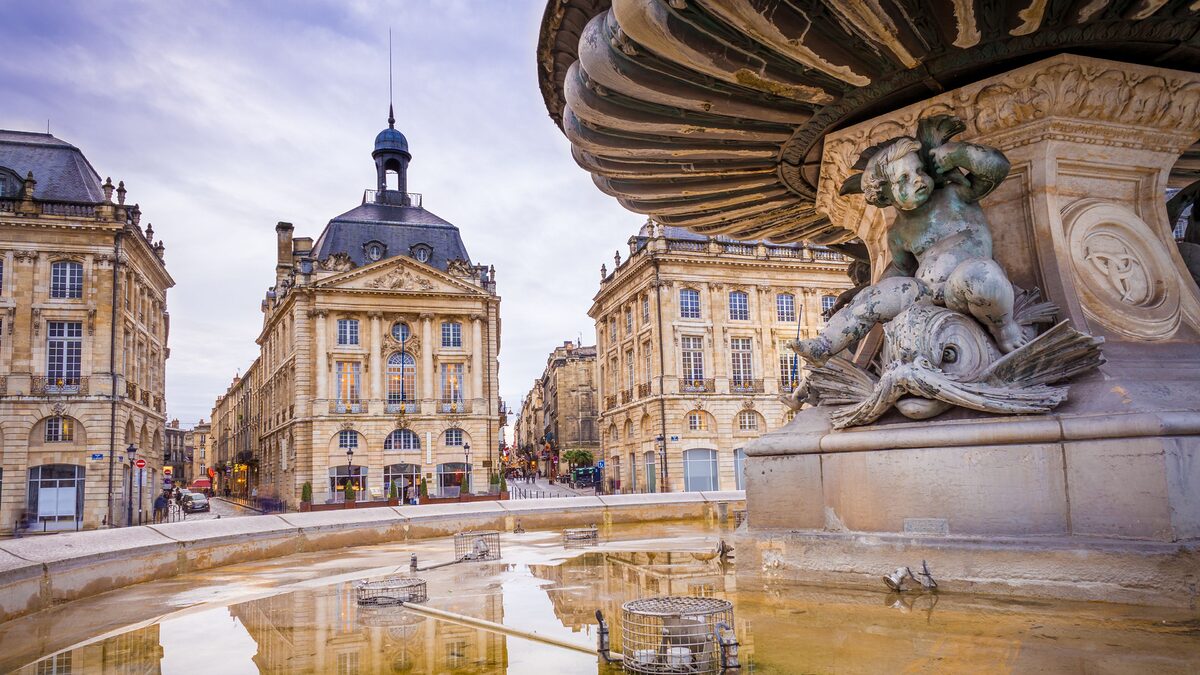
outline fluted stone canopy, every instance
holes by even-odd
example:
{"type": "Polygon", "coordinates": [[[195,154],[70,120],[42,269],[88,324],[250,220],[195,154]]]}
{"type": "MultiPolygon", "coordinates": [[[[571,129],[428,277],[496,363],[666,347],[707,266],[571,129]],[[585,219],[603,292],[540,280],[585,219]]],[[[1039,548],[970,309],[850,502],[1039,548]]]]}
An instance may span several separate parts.
{"type": "MultiPolygon", "coordinates": [[[[572,143],[574,160],[592,174],[597,187],[631,210],[701,234],[791,242],[837,243],[854,235],[834,225],[815,206],[825,134],[911,103],[1057,53],[1069,52],[1190,71],[1200,69],[1200,53],[1193,40],[1200,30],[1200,15],[1189,1],[1067,0],[1015,0],[1011,2],[944,0],[789,0],[549,0],[544,14],[538,46],[539,83],[549,113],[572,143]]],[[[1200,178],[1200,154],[1193,149],[1176,165],[1174,184],[1200,178]]]]}

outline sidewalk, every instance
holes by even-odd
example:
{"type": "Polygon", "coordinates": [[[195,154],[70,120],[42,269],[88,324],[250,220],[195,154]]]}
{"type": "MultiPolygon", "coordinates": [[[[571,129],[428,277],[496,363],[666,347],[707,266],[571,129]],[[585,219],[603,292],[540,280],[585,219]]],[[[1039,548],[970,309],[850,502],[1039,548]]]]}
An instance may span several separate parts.
{"type": "Polygon", "coordinates": [[[511,498],[523,498],[511,496],[518,491],[529,493],[536,497],[561,497],[592,496],[596,494],[594,488],[572,489],[568,484],[557,482],[550,484],[548,479],[544,477],[530,483],[519,479],[513,480],[508,483],[511,498]]]}

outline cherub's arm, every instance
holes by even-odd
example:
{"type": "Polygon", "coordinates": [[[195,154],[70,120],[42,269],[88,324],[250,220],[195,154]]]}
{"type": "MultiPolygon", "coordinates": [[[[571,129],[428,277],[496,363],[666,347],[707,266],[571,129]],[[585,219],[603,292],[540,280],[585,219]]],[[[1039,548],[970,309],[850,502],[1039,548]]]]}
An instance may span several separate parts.
{"type": "Polygon", "coordinates": [[[932,149],[930,155],[936,170],[939,174],[946,174],[960,168],[966,171],[965,184],[958,188],[960,193],[965,200],[970,202],[977,201],[989,193],[1005,179],[1009,172],[1010,164],[1002,152],[994,148],[962,142],[951,141],[932,149]]]}

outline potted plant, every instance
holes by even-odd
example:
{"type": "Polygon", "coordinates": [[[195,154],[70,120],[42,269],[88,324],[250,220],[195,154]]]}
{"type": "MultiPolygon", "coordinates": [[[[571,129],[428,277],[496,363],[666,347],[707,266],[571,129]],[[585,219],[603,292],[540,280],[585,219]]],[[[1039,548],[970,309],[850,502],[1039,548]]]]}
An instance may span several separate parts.
{"type": "Polygon", "coordinates": [[[355,485],[351,482],[347,482],[344,489],[346,508],[353,508],[356,498],[355,485]]]}
{"type": "Polygon", "coordinates": [[[427,482],[425,476],[420,479],[418,490],[419,498],[421,502],[425,502],[428,498],[428,487],[427,482]]]}
{"type": "Polygon", "coordinates": [[[508,499],[508,494],[507,485],[505,477],[501,474],[499,481],[499,489],[500,499],[508,499]]]}
{"type": "Polygon", "coordinates": [[[313,492],[311,482],[306,482],[302,485],[301,492],[301,502],[300,509],[302,512],[311,510],[313,492]]]}
{"type": "Polygon", "coordinates": [[[397,482],[393,480],[391,481],[388,495],[388,500],[389,506],[397,506],[400,502],[400,491],[397,482]]]}

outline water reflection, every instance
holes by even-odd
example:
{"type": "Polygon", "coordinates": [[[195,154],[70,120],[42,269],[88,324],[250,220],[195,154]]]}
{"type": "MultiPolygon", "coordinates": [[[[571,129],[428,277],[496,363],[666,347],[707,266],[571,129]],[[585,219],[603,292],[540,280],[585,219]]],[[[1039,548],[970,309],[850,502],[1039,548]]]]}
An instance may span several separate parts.
{"type": "MultiPolygon", "coordinates": [[[[711,596],[734,603],[743,673],[835,673],[921,672],[1192,673],[1200,659],[1200,623],[1194,611],[1112,605],[989,598],[946,593],[939,595],[829,589],[764,580],[722,563],[710,553],[592,551],[561,561],[562,550],[530,541],[505,543],[508,562],[451,566],[426,574],[431,606],[584,644],[595,644],[595,610],[601,610],[612,626],[613,648],[620,651],[620,606],[629,599],[663,595],[711,596]]],[[[535,673],[610,673],[585,654],[416,615],[395,607],[358,607],[352,583],[324,584],[318,575],[313,583],[261,599],[192,611],[52,655],[17,670],[21,673],[153,673],[164,672],[363,673],[535,673]]],[[[69,621],[51,612],[26,620],[26,638],[69,631],[69,621]]],[[[288,565],[277,559],[270,569],[287,573],[288,565]]],[[[10,631],[8,648],[22,642],[10,631]]],[[[255,575],[269,565],[241,569],[255,575]]],[[[304,564],[313,569],[321,561],[309,557],[304,564]]]]}

